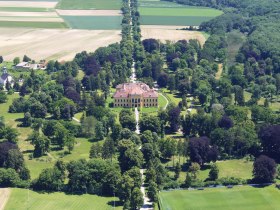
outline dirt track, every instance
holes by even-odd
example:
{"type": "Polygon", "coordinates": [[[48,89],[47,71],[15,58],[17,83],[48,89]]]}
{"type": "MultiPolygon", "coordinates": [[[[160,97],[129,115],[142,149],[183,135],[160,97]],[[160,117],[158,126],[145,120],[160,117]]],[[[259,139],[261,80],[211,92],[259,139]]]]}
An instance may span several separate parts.
{"type": "Polygon", "coordinates": [[[4,210],[5,206],[8,201],[10,194],[10,189],[8,188],[0,188],[0,210],[4,210]]]}
{"type": "Polygon", "coordinates": [[[23,55],[27,55],[33,59],[37,60],[45,59],[49,60],[53,59],[64,60],[68,61],[73,59],[76,53],[84,51],[94,52],[97,48],[106,46],[110,44],[118,42],[121,40],[120,31],[116,30],[80,30],[58,29],[39,29],[17,28],[0,28],[0,55],[4,56],[4,60],[12,61],[16,57],[22,57],[23,55]]]}

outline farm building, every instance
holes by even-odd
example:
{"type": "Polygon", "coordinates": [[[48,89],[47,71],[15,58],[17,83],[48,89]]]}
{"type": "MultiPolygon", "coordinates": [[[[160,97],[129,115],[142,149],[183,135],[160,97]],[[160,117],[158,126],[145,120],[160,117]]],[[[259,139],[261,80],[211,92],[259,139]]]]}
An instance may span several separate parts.
{"type": "Polygon", "coordinates": [[[16,65],[15,68],[16,69],[23,69],[21,68],[27,69],[31,69],[35,70],[40,69],[46,69],[46,66],[47,64],[45,60],[41,60],[39,64],[35,63],[26,62],[22,62],[16,65]]]}
{"type": "Polygon", "coordinates": [[[116,87],[116,91],[113,97],[114,99],[114,107],[157,107],[158,105],[158,93],[154,90],[150,88],[147,84],[143,83],[122,83],[124,84],[120,84],[116,87]]]}
{"type": "Polygon", "coordinates": [[[8,83],[13,84],[13,77],[9,74],[8,73],[6,67],[4,67],[3,70],[3,72],[0,78],[0,85],[3,85],[5,87],[7,82],[10,82],[8,83]]]}
{"type": "Polygon", "coordinates": [[[27,62],[20,62],[22,63],[18,63],[15,67],[16,69],[23,68],[28,68],[29,69],[30,68],[30,64],[27,62]]]}

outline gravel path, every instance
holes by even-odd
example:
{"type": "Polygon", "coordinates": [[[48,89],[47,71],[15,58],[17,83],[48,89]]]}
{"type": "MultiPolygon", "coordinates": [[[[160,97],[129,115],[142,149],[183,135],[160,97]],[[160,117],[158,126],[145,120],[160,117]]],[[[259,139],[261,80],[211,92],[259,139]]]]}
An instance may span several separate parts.
{"type": "Polygon", "coordinates": [[[9,188],[0,188],[0,210],[4,210],[5,206],[8,201],[10,194],[11,193],[9,188]]]}
{"type": "Polygon", "coordinates": [[[164,108],[164,111],[166,109],[169,104],[169,100],[161,93],[158,94],[160,95],[165,98],[165,99],[167,102],[164,108]]]}
{"type": "MultiPolygon", "coordinates": [[[[153,210],[153,207],[152,202],[150,202],[148,197],[146,193],[145,192],[145,186],[144,179],[145,181],[144,173],[145,169],[140,169],[141,176],[142,178],[142,182],[141,189],[140,189],[143,195],[143,201],[144,199],[143,206],[139,209],[142,210],[153,210]]],[[[132,83],[136,83],[137,80],[135,68],[135,62],[134,60],[132,66],[131,70],[132,76],[131,74],[130,80],[132,83]]],[[[136,128],[135,132],[138,134],[140,134],[139,121],[139,113],[138,108],[135,108],[135,114],[136,124],[136,128]]],[[[141,150],[142,146],[141,147],[140,145],[139,150],[141,150]]],[[[132,21],[130,23],[132,26],[132,21]]],[[[130,0],[129,1],[129,6],[130,4],[130,0]]],[[[133,37],[133,34],[130,35],[133,37]]]]}

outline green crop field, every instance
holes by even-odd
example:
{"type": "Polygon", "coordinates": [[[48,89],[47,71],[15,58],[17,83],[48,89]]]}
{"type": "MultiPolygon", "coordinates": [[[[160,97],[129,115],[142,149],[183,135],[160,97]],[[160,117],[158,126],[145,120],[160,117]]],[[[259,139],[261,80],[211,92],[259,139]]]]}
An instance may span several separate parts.
{"type": "Polygon", "coordinates": [[[121,26],[122,16],[61,16],[71,29],[79,29],[98,30],[120,30],[121,28],[121,26]]]}
{"type": "Polygon", "coordinates": [[[144,25],[167,25],[186,26],[196,26],[201,24],[202,22],[207,21],[212,19],[211,17],[187,16],[177,16],[179,17],[171,16],[141,16],[141,24],[144,25]]]}
{"type": "MultiPolygon", "coordinates": [[[[86,210],[109,210],[114,208],[114,199],[118,205],[118,199],[111,197],[101,197],[94,195],[67,195],[63,193],[39,193],[25,189],[19,189],[15,188],[10,190],[12,190],[10,197],[6,206],[4,210],[36,210],[40,209],[45,210],[49,209],[62,210],[75,210],[79,209],[86,210]]],[[[119,206],[116,206],[116,210],[123,209],[119,206]]]]}
{"type": "Polygon", "coordinates": [[[67,28],[67,25],[63,22],[38,22],[20,21],[0,21],[0,27],[9,27],[18,28],[22,27],[27,28],[45,28],[49,29],[54,28],[67,28]]]}
{"type": "Polygon", "coordinates": [[[244,186],[242,187],[235,187],[232,189],[223,188],[215,189],[206,189],[202,191],[194,190],[195,191],[182,190],[163,192],[160,193],[160,201],[162,210],[178,210],[182,209],[187,210],[224,210],[228,209],[249,210],[274,210],[279,209],[280,203],[280,191],[275,186],[271,186],[263,188],[256,188],[248,186],[244,186]]]}
{"type": "Polygon", "coordinates": [[[191,8],[191,6],[180,4],[174,2],[166,1],[161,1],[157,0],[159,1],[152,0],[154,1],[150,0],[143,0],[139,1],[139,6],[142,7],[156,7],[169,8],[167,7],[176,8],[187,7],[191,8]]]}
{"type": "Polygon", "coordinates": [[[47,12],[54,11],[54,9],[48,8],[40,8],[24,7],[0,7],[0,11],[11,12],[47,12]]]}
{"type": "Polygon", "coordinates": [[[56,7],[59,9],[87,9],[85,10],[91,9],[110,10],[118,10],[120,9],[122,5],[121,0],[90,0],[92,1],[86,0],[60,0],[56,7]]]}
{"type": "Polygon", "coordinates": [[[178,17],[176,16],[181,16],[208,17],[215,17],[222,14],[222,11],[217,10],[208,8],[149,8],[141,7],[139,11],[142,16],[173,16],[178,17]]]}
{"type": "Polygon", "coordinates": [[[160,1],[140,1],[140,6],[139,11],[141,15],[141,24],[146,25],[174,25],[191,26],[195,26],[200,25],[203,21],[208,21],[224,13],[222,11],[210,8],[202,7],[192,7],[172,2],[160,1]]]}

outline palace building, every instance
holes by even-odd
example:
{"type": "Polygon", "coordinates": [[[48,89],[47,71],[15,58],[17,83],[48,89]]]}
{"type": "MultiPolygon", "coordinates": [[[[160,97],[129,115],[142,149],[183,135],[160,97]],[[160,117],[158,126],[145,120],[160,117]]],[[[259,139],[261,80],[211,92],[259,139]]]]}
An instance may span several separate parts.
{"type": "Polygon", "coordinates": [[[150,88],[147,84],[140,82],[136,83],[126,83],[120,84],[116,87],[116,91],[114,95],[113,94],[114,102],[114,107],[157,107],[158,105],[158,93],[154,90],[150,88]]]}

